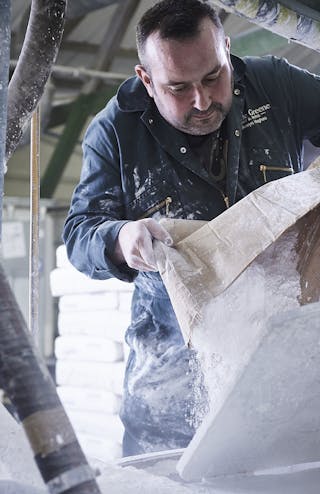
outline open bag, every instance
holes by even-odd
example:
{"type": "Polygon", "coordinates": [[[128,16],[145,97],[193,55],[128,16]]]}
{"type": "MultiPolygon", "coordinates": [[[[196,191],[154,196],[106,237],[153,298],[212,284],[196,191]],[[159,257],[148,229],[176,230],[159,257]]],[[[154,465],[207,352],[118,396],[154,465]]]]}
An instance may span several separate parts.
{"type": "Polygon", "coordinates": [[[300,279],[299,304],[305,304],[319,300],[320,284],[320,168],[315,168],[271,182],[257,189],[216,218],[209,222],[186,220],[165,219],[160,222],[171,234],[174,240],[174,248],[168,247],[157,241],[155,246],[158,268],[169,295],[186,343],[192,342],[193,329],[202,324],[204,311],[210,301],[224,292],[237,278],[242,272],[272,245],[276,251],[278,242],[291,242],[291,249],[297,252],[296,266],[300,279]]]}
{"type": "Polygon", "coordinates": [[[319,304],[300,307],[320,300],[320,168],[315,168],[267,184],[256,190],[210,222],[165,219],[162,223],[170,232],[174,240],[174,247],[170,248],[158,242],[155,246],[159,270],[169,295],[186,343],[195,347],[204,370],[210,403],[210,410],[178,463],[177,470],[184,480],[191,480],[292,465],[318,460],[319,442],[313,432],[320,427],[319,415],[320,396],[317,392],[320,360],[319,304]]]}

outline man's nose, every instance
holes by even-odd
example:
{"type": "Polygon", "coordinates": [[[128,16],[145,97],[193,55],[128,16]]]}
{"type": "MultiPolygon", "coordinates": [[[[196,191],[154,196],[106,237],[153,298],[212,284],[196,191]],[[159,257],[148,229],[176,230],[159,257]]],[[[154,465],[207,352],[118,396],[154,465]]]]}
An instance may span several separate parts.
{"type": "Polygon", "coordinates": [[[194,101],[192,106],[200,111],[206,111],[209,107],[211,103],[211,99],[208,90],[201,85],[194,87],[194,92],[193,97],[194,101]]]}

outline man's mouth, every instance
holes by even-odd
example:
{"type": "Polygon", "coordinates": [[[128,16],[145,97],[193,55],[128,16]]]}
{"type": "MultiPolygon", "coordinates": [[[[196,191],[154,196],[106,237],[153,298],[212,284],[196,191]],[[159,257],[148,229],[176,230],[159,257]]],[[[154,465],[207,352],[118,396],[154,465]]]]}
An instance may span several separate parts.
{"type": "Polygon", "coordinates": [[[214,112],[215,111],[211,111],[209,112],[193,114],[192,117],[197,119],[200,120],[205,120],[209,119],[213,116],[214,112]]]}
{"type": "Polygon", "coordinates": [[[205,111],[200,111],[194,108],[190,115],[192,119],[193,118],[200,120],[207,120],[211,118],[217,113],[222,113],[223,111],[222,105],[218,103],[212,103],[209,108],[205,111]]]}

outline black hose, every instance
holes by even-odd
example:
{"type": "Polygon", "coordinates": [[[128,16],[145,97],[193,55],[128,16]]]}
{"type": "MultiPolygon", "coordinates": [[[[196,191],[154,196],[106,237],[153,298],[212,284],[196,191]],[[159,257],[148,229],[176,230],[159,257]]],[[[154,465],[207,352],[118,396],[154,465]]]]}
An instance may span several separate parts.
{"type": "Polygon", "coordinates": [[[24,42],[18,63],[10,82],[8,92],[8,110],[6,152],[6,163],[16,148],[27,124],[42,95],[52,67],[58,53],[64,27],[66,6],[66,0],[32,0],[30,17],[24,42]]]}
{"type": "Polygon", "coordinates": [[[95,478],[79,445],[71,425],[57,395],[54,383],[35,346],[16,301],[12,293],[4,272],[0,265],[0,386],[6,393],[14,406],[30,442],[38,468],[50,492],[57,494],[101,494],[95,478]]]}

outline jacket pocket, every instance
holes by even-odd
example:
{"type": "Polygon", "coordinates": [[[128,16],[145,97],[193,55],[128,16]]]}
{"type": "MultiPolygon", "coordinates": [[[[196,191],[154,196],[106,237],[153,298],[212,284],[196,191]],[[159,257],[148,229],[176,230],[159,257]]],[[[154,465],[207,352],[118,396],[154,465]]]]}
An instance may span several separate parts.
{"type": "Polygon", "coordinates": [[[291,167],[283,167],[260,164],[259,169],[262,174],[264,183],[275,180],[276,179],[282,178],[286,176],[294,174],[294,169],[291,167]]]}
{"type": "Polygon", "coordinates": [[[126,205],[128,219],[132,219],[136,220],[154,216],[158,218],[163,217],[176,217],[177,213],[181,215],[182,210],[179,196],[177,191],[171,186],[164,182],[161,182],[150,186],[143,192],[126,205]]]}
{"type": "Polygon", "coordinates": [[[162,210],[163,209],[165,213],[165,216],[168,217],[169,215],[170,210],[170,206],[172,202],[172,198],[171,196],[167,196],[167,197],[156,204],[152,206],[139,217],[139,219],[142,219],[151,216],[157,212],[162,210]]]}

